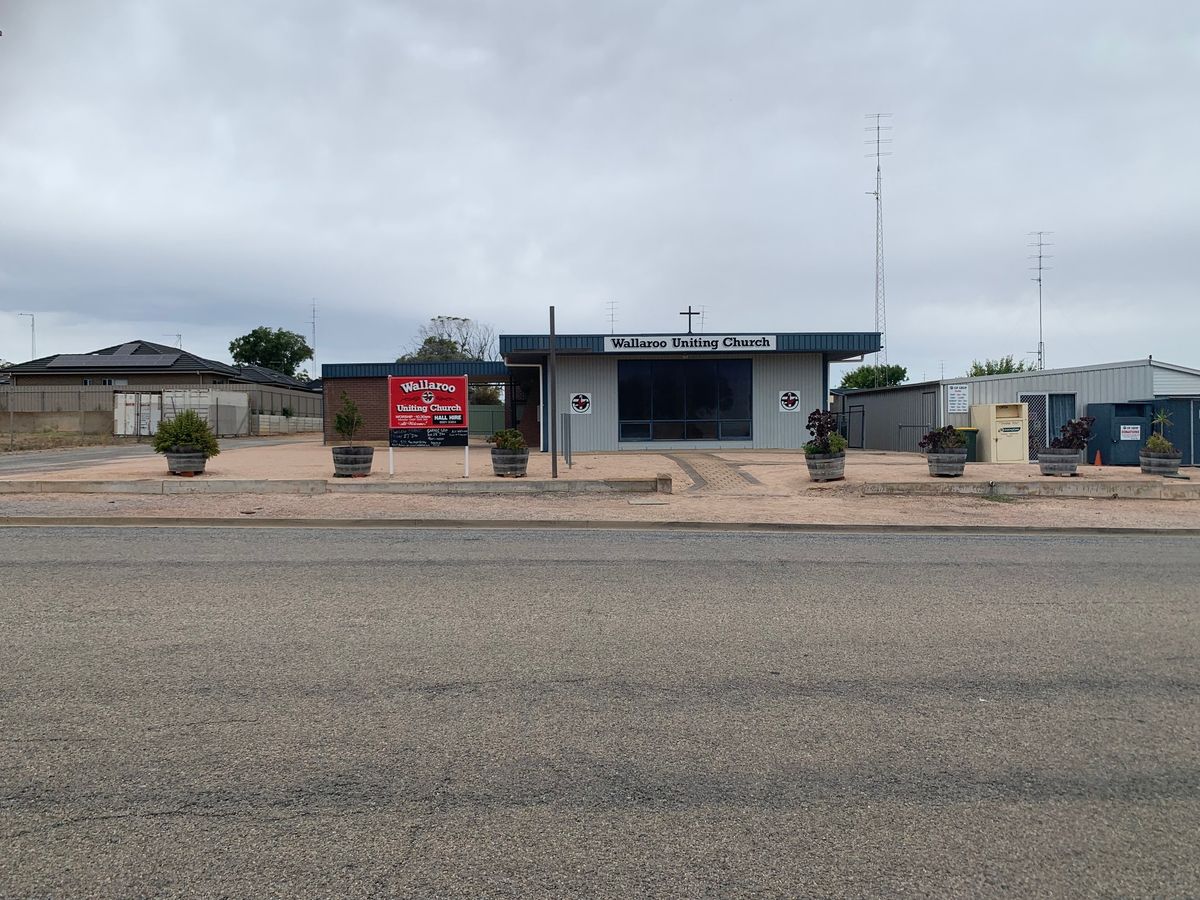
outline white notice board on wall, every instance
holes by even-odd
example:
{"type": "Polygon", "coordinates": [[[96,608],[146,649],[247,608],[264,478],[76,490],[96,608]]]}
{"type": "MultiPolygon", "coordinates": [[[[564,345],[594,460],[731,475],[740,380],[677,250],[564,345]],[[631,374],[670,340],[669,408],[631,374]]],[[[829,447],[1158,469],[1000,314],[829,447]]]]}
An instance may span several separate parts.
{"type": "Polygon", "coordinates": [[[970,384],[952,384],[946,386],[947,413],[968,413],[970,404],[970,384]]]}

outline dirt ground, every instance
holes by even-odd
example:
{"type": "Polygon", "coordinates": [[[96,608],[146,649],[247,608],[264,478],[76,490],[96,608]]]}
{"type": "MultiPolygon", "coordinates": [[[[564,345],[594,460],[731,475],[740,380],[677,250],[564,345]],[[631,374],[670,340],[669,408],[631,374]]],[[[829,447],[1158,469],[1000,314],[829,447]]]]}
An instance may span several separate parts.
{"type": "MultiPolygon", "coordinates": [[[[906,525],[976,525],[1064,527],[1200,528],[1200,503],[1193,501],[1031,498],[1018,500],[960,496],[863,495],[862,485],[873,482],[929,481],[926,463],[916,454],[853,452],[848,456],[845,481],[822,484],[809,481],[802,452],[772,451],[682,452],[578,454],[573,468],[560,463],[560,479],[673,476],[673,494],[481,494],[459,495],[405,494],[217,494],[165,495],[41,493],[0,495],[1,517],[49,516],[239,518],[501,520],[906,525]]],[[[302,440],[280,445],[228,449],[210,461],[207,478],[265,480],[332,477],[329,450],[318,441],[302,440]]],[[[372,481],[461,481],[464,455],[461,450],[396,450],[396,475],[389,476],[387,449],[376,450],[372,481]]],[[[88,466],[73,470],[12,476],[10,480],[111,480],[168,478],[162,459],[151,457],[88,466]]],[[[1041,479],[1036,466],[968,465],[965,481],[1041,479]]],[[[1078,477],[1087,480],[1135,480],[1155,478],[1127,468],[1086,466],[1078,477]]],[[[494,480],[486,444],[471,447],[471,480],[494,480]]],[[[550,478],[550,456],[536,453],[530,457],[529,479],[550,478]]]]}

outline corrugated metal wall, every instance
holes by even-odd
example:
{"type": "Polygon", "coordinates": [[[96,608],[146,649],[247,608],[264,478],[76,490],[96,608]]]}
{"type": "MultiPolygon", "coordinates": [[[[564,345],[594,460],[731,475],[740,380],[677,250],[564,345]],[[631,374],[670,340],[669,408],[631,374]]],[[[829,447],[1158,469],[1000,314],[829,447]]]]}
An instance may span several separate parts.
{"type": "Polygon", "coordinates": [[[824,362],[821,354],[798,354],[758,355],[753,357],[753,447],[765,449],[792,449],[801,447],[809,438],[806,428],[809,413],[814,409],[827,407],[824,383],[824,362]],[[780,391],[796,391],[800,397],[800,404],[795,412],[782,412],[779,405],[780,391]]]}
{"type": "Polygon", "coordinates": [[[618,450],[617,361],[614,357],[597,356],[563,356],[558,361],[557,397],[559,413],[569,412],[571,396],[575,393],[589,393],[592,398],[592,412],[588,414],[573,414],[570,419],[572,451],[582,452],[593,450],[618,450]]]}
{"type": "Polygon", "coordinates": [[[945,408],[947,385],[964,384],[969,386],[969,405],[1019,402],[1021,393],[1075,394],[1075,415],[1085,415],[1087,404],[1123,402],[1152,397],[1155,386],[1150,364],[1145,360],[1113,366],[968,379],[954,379],[837,396],[834,405],[835,411],[844,412],[854,405],[864,407],[864,447],[868,449],[916,451],[923,428],[943,425],[970,426],[970,413],[948,413],[945,408]],[[932,409],[929,395],[935,393],[932,409]]]}
{"type": "MultiPolygon", "coordinates": [[[[971,405],[1018,402],[1020,393],[1063,393],[1076,395],[1076,416],[1086,414],[1087,403],[1111,403],[1150,398],[1154,388],[1149,362],[1140,361],[1127,365],[1081,370],[1067,370],[1058,373],[1050,372],[1011,376],[996,376],[945,382],[969,384],[971,405]]],[[[945,423],[957,426],[969,426],[970,414],[946,414],[945,423]]]]}
{"type": "Polygon", "coordinates": [[[863,446],[867,449],[917,452],[919,440],[928,429],[937,426],[939,386],[936,382],[902,387],[891,390],[839,397],[835,405],[836,411],[843,412],[854,406],[864,407],[863,424],[863,446]]]}
{"type": "MultiPolygon", "coordinates": [[[[1173,396],[1200,396],[1200,375],[1181,372],[1153,365],[1152,369],[1153,385],[1153,395],[1162,397],[1173,396]]],[[[1146,395],[1143,399],[1148,399],[1150,395],[1146,395]]]]}

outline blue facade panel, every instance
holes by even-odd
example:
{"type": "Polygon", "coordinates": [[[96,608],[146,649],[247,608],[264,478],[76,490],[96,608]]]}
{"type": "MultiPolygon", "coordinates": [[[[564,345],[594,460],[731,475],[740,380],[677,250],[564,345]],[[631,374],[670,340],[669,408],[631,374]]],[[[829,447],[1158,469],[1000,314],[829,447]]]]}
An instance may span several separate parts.
{"type": "Polygon", "coordinates": [[[358,378],[400,376],[452,376],[456,375],[481,376],[493,376],[500,380],[508,376],[508,368],[503,361],[460,361],[456,362],[326,364],[322,366],[322,378],[358,378]]]}

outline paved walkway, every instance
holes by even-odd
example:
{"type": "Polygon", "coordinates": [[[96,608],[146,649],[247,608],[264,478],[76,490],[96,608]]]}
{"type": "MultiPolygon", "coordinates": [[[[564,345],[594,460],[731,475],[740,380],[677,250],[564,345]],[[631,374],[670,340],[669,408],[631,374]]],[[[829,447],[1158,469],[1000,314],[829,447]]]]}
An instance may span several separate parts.
{"type": "Polygon", "coordinates": [[[666,458],[676,463],[691,479],[692,485],[687,489],[693,492],[728,493],[744,493],[749,485],[762,486],[761,482],[743,469],[741,465],[729,461],[714,453],[700,452],[666,454],[666,458]]]}

